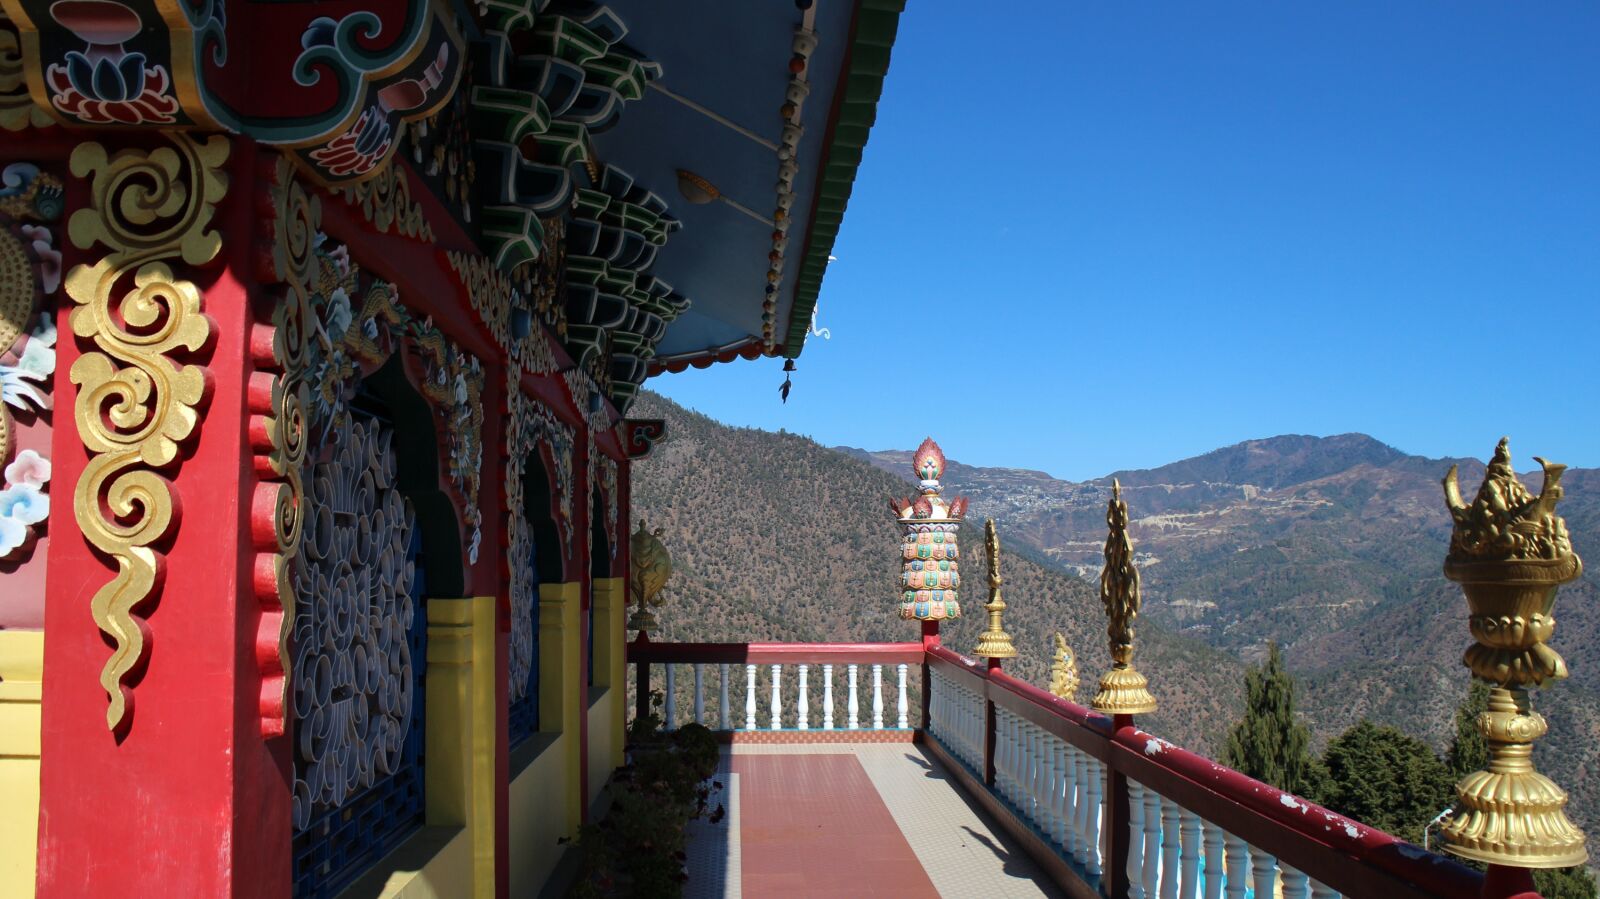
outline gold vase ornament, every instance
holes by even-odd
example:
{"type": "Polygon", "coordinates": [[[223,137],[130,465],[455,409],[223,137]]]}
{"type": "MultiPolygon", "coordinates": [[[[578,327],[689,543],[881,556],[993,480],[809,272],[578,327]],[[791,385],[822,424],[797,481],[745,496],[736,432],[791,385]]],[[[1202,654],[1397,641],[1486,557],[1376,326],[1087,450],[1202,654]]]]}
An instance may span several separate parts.
{"type": "Polygon", "coordinates": [[[1148,690],[1146,678],[1133,667],[1134,639],[1134,623],[1141,605],[1139,576],[1128,531],[1128,509],[1120,494],[1120,482],[1114,479],[1112,496],[1107,509],[1108,537],[1104,552],[1105,564],[1101,577],[1101,597],[1108,619],[1109,648],[1114,667],[1101,677],[1091,707],[1104,714],[1115,715],[1147,714],[1157,710],[1156,700],[1148,690]]]}
{"type": "Polygon", "coordinates": [[[1554,511],[1563,491],[1558,483],[1566,466],[1536,458],[1544,470],[1544,483],[1536,498],[1519,482],[1512,468],[1507,438],[1500,441],[1478,494],[1470,505],[1462,502],[1455,465],[1447,473],[1443,485],[1454,524],[1444,575],[1461,585],[1468,601],[1473,642],[1462,659],[1474,676],[1492,686],[1488,709],[1477,722],[1490,747],[1488,769],[1469,774],[1458,783],[1454,813],[1443,824],[1442,837],[1450,853],[1481,862],[1529,868],[1570,867],[1587,861],[1583,834],[1566,816],[1567,793],[1533,767],[1533,742],[1549,730],[1544,718],[1531,708],[1529,690],[1567,675],[1565,661],[1547,643],[1554,630],[1553,606],[1559,585],[1576,579],[1583,571],[1563,521],[1554,511]]]}
{"type": "Polygon", "coordinates": [[[672,571],[671,559],[660,539],[663,530],[658,528],[654,533],[649,532],[641,520],[637,531],[630,536],[631,600],[636,607],[626,625],[628,629],[649,632],[657,630],[659,625],[649,607],[658,607],[665,601],[661,593],[672,571]]]}

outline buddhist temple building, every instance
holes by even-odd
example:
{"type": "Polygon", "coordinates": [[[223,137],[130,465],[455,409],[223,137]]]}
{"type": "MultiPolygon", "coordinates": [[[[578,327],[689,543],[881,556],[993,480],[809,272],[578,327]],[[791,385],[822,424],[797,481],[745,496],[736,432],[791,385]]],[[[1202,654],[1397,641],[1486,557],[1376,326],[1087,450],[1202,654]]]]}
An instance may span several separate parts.
{"type": "MultiPolygon", "coordinates": [[[[979,811],[1051,881],[1075,896],[1205,896],[1266,897],[1511,895],[1531,865],[1575,862],[1582,834],[1542,857],[1462,821],[1450,833],[1486,875],[1339,816],[1308,806],[1137,729],[1138,706],[1080,707],[1064,685],[1102,667],[1098,655],[1063,655],[1057,695],[1006,675],[997,538],[956,547],[967,501],[941,495],[942,454],[930,439],[917,456],[920,493],[893,503],[903,557],[885,542],[884,616],[908,619],[903,643],[679,644],[650,641],[650,605],[669,576],[671,537],[635,515],[629,487],[665,426],[629,412],[646,378],[736,361],[800,356],[887,72],[904,0],[478,0],[0,0],[0,731],[0,897],[107,897],[525,897],[562,894],[583,876],[587,826],[630,811],[612,802],[655,689],[666,683],[660,732],[679,732],[690,716],[674,687],[693,676],[693,717],[727,741],[921,745],[950,779],[922,785],[979,811]],[[960,617],[959,589],[991,616],[981,663],[940,643],[939,622],[960,617]]],[[[1116,689],[1129,689],[1138,584],[1111,572],[1105,596],[1118,634],[1116,689]]],[[[1486,549],[1450,571],[1487,610],[1503,558],[1486,549]]],[[[1524,683],[1505,683],[1495,734],[1526,744],[1524,683]]],[[[1538,569],[1551,585],[1574,572],[1555,548],[1538,569]]]]}

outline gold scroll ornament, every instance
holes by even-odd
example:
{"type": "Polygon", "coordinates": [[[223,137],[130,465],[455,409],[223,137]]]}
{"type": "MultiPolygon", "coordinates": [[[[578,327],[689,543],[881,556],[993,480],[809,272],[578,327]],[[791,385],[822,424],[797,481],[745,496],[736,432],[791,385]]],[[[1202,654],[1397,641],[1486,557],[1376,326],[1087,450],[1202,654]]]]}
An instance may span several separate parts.
{"type": "Polygon", "coordinates": [[[1454,526],[1444,574],[1461,585],[1470,609],[1469,625],[1474,641],[1462,659],[1474,676],[1492,686],[1488,707],[1477,723],[1489,746],[1488,770],[1470,773],[1458,783],[1454,813],[1443,823],[1442,836],[1449,852],[1476,861],[1529,868],[1578,866],[1587,860],[1583,834],[1564,814],[1568,794],[1532,765],[1533,742],[1549,730],[1545,719],[1531,708],[1529,689],[1568,675],[1564,659],[1546,644],[1554,632],[1553,606],[1559,585],[1575,579],[1583,572],[1562,518],[1554,510],[1563,493],[1559,483],[1566,466],[1536,458],[1545,473],[1540,494],[1534,498],[1518,480],[1512,468],[1507,438],[1500,441],[1475,500],[1469,505],[1463,502],[1453,465],[1443,483],[1454,526]]]}
{"type": "Polygon", "coordinates": [[[1128,533],[1128,509],[1120,494],[1120,482],[1114,479],[1112,496],[1107,511],[1108,537],[1104,552],[1105,566],[1102,572],[1100,594],[1108,619],[1109,648],[1114,667],[1101,677],[1092,705],[1093,710],[1112,715],[1146,714],[1156,710],[1156,700],[1148,690],[1146,678],[1134,668],[1131,661],[1134,651],[1134,625],[1141,603],[1138,570],[1134,563],[1132,543],[1128,533]]]}
{"type": "Polygon", "coordinates": [[[79,387],[73,415],[82,442],[90,457],[74,494],[75,518],[89,543],[116,562],[117,574],[91,598],[91,616],[115,646],[99,678],[110,699],[105,720],[114,732],[127,725],[133,693],[123,680],[142,661],[148,646],[134,609],[154,596],[162,555],[151,547],[176,525],[172,482],[161,472],[177,464],[180,447],[196,430],[209,376],[203,367],[176,362],[175,355],[202,351],[211,339],[211,324],[202,312],[199,288],[173,273],[173,263],[196,266],[211,262],[221,250],[221,236],[208,227],[228,184],[221,169],[228,155],[228,139],[218,136],[201,140],[173,133],[170,146],[109,154],[100,143],[80,143],[69,158],[73,176],[90,179],[90,200],[68,220],[69,239],[82,251],[101,245],[107,250],[95,263],[75,265],[64,280],[67,293],[77,305],[71,315],[72,332],[93,344],[70,368],[70,380],[79,387]]]}

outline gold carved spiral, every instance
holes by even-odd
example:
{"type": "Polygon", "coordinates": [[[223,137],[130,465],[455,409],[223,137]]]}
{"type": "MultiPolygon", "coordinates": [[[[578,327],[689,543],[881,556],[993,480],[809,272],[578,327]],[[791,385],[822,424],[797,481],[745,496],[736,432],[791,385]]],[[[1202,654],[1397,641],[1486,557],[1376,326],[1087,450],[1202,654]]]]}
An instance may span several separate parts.
{"type": "Polygon", "coordinates": [[[208,372],[202,366],[179,364],[173,356],[202,352],[211,340],[211,324],[201,311],[201,294],[195,283],[175,276],[172,264],[202,265],[217,257],[222,239],[209,225],[228,182],[221,169],[230,148],[226,137],[199,140],[175,133],[170,144],[151,151],[125,150],[110,156],[100,143],[80,143],[70,158],[71,173],[90,182],[90,202],[71,216],[67,233],[81,251],[101,245],[106,251],[95,263],[75,265],[65,279],[65,289],[77,306],[70,318],[73,333],[93,344],[71,367],[70,380],[79,387],[73,412],[80,438],[91,457],[73,495],[76,520],[89,542],[116,562],[117,574],[91,598],[91,616],[115,645],[100,677],[108,696],[107,725],[114,731],[125,725],[133,696],[124,680],[147,651],[143,627],[133,611],[155,593],[161,554],[150,547],[176,524],[172,484],[160,471],[177,463],[181,444],[194,433],[207,390],[208,372]]]}

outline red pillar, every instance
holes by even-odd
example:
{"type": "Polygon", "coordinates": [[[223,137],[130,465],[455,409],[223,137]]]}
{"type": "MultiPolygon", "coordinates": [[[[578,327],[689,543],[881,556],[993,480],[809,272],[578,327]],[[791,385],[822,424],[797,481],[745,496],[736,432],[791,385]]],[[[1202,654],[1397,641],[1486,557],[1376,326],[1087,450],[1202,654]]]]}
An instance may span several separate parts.
{"type": "Polygon", "coordinates": [[[931,648],[940,645],[940,630],[938,621],[930,620],[922,622],[922,637],[923,653],[921,668],[920,728],[925,729],[929,726],[929,711],[931,696],[931,683],[927,652],[931,648]]]}
{"type": "MultiPolygon", "coordinates": [[[[1108,763],[1105,790],[1105,798],[1107,811],[1105,860],[1101,884],[1103,894],[1111,899],[1125,899],[1129,889],[1127,865],[1130,839],[1129,824],[1131,812],[1127,776],[1108,763]]],[[[1113,715],[1113,735],[1134,726],[1133,715],[1113,715]]]]}
{"type": "MultiPolygon", "coordinates": [[[[985,785],[992,788],[995,781],[995,763],[997,728],[995,705],[986,693],[985,700],[985,737],[983,778],[985,785]]],[[[987,671],[998,671],[1002,669],[1001,660],[997,658],[987,658],[987,671]]]]}
{"type": "MultiPolygon", "coordinates": [[[[247,429],[251,274],[253,270],[255,147],[233,140],[223,166],[229,185],[210,225],[225,237],[220,254],[202,271],[176,257],[165,260],[177,277],[193,281],[202,293],[202,311],[212,321],[210,342],[197,352],[174,356],[208,369],[208,396],[177,460],[157,473],[169,483],[174,515],[167,536],[148,546],[157,561],[157,582],[137,608],[146,641],[141,660],[126,680],[134,699],[120,733],[107,728],[108,697],[99,679],[112,651],[91,613],[91,598],[115,576],[116,563],[87,544],[74,511],[73,491],[90,460],[73,414],[80,388],[71,381],[72,365],[97,345],[61,327],[55,385],[58,408],[52,445],[55,483],[46,611],[38,894],[42,899],[137,896],[284,897],[290,890],[290,773],[286,739],[263,737],[256,639],[262,616],[251,581],[254,551],[248,522],[254,479],[247,429]]],[[[69,182],[68,216],[90,205],[90,177],[69,182]]],[[[67,243],[64,266],[97,261],[108,253],[103,245],[81,250],[67,243]]],[[[173,144],[152,137],[138,146],[170,149],[173,144]]],[[[119,284],[119,294],[132,286],[132,274],[119,284]]]]}
{"type": "Polygon", "coordinates": [[[590,454],[598,451],[592,444],[589,422],[585,419],[580,424],[576,441],[575,479],[577,483],[575,491],[581,501],[574,503],[575,528],[580,538],[576,541],[577,565],[581,585],[579,619],[582,636],[579,641],[579,660],[577,690],[579,738],[579,789],[581,821],[586,824],[590,821],[589,782],[589,686],[587,680],[590,662],[590,611],[592,600],[592,505],[595,487],[590,476],[590,454]]]}

